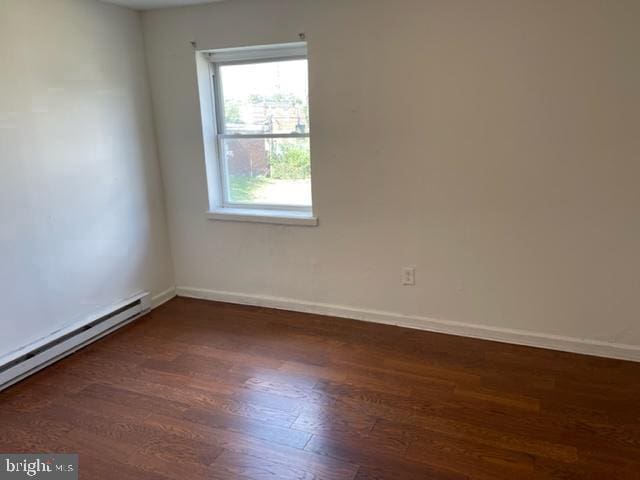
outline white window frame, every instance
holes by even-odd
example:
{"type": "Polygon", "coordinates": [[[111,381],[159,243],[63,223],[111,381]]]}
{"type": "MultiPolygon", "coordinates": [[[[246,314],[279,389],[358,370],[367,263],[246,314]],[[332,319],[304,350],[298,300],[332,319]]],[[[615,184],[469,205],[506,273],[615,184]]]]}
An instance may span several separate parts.
{"type": "MultiPolygon", "coordinates": [[[[251,221],[263,223],[276,223],[294,225],[317,225],[317,219],[313,214],[313,206],[301,205],[266,204],[232,202],[229,198],[229,183],[223,149],[223,139],[284,138],[310,138],[310,127],[307,133],[274,134],[248,133],[226,133],[224,129],[224,97],[219,67],[230,65],[251,64],[304,59],[308,60],[306,43],[299,43],[226,49],[200,52],[208,63],[208,75],[210,80],[211,114],[213,118],[210,123],[214,139],[205,135],[205,142],[211,140],[215,141],[215,165],[210,165],[206,173],[216,178],[209,178],[211,203],[209,217],[215,220],[251,221]],[[211,192],[212,188],[218,191],[211,192]]],[[[203,132],[206,113],[203,109],[203,132]]],[[[203,92],[201,88],[200,94],[202,103],[203,92]]],[[[205,155],[208,150],[205,145],[205,155]]]]}

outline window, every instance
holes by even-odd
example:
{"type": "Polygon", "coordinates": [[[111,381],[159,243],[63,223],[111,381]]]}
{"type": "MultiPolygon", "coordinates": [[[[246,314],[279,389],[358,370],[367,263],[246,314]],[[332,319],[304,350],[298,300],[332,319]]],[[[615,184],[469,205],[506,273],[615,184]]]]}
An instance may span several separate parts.
{"type": "Polygon", "coordinates": [[[217,164],[215,170],[217,179],[210,188],[217,188],[215,211],[220,214],[241,212],[243,218],[251,215],[312,218],[309,103],[308,98],[308,69],[305,43],[280,46],[218,50],[207,53],[213,88],[214,121],[217,164]]]}

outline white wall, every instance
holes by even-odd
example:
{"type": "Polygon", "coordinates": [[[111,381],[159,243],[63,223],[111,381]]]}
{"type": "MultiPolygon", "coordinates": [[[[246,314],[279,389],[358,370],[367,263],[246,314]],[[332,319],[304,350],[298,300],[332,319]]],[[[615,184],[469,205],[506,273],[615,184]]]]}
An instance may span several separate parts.
{"type": "Polygon", "coordinates": [[[151,111],[139,14],[125,9],[88,0],[1,0],[0,5],[0,299],[0,356],[143,290],[158,293],[173,285],[173,280],[151,111]]]}
{"type": "Polygon", "coordinates": [[[217,4],[144,13],[143,20],[166,191],[177,286],[249,295],[262,295],[461,322],[486,327],[640,346],[640,187],[640,2],[631,0],[234,0],[217,4]],[[203,49],[295,41],[305,31],[309,41],[314,204],[321,223],[317,229],[206,220],[207,196],[192,39],[203,49]],[[407,264],[417,266],[417,286],[401,287],[399,270],[407,264]]]}

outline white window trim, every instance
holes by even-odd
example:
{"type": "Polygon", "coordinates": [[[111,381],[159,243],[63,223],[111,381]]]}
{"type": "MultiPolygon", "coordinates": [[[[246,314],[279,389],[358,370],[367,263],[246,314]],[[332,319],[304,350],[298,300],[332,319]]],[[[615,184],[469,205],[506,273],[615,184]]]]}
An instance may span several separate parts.
{"type": "Polygon", "coordinates": [[[313,206],[289,205],[247,204],[226,201],[228,188],[228,178],[224,171],[225,166],[222,158],[220,138],[310,138],[310,133],[272,134],[220,134],[223,115],[218,70],[219,65],[254,63],[300,58],[307,58],[306,42],[286,44],[236,48],[197,52],[198,77],[205,144],[205,156],[207,163],[207,178],[209,189],[210,207],[207,215],[210,220],[240,221],[289,225],[314,226],[318,224],[318,220],[313,211],[313,206]],[[213,141],[213,146],[206,144],[213,141]]]}
{"type": "Polygon", "coordinates": [[[297,212],[290,210],[272,210],[252,208],[251,209],[233,208],[225,207],[227,208],[217,208],[208,212],[208,218],[212,220],[260,223],[268,223],[284,225],[314,226],[318,226],[318,218],[312,214],[305,212],[297,212]]]}
{"type": "Polygon", "coordinates": [[[211,50],[203,52],[208,56],[210,61],[219,63],[248,61],[252,63],[261,60],[271,60],[280,58],[301,57],[307,58],[307,46],[305,42],[268,45],[231,48],[211,50]]]}

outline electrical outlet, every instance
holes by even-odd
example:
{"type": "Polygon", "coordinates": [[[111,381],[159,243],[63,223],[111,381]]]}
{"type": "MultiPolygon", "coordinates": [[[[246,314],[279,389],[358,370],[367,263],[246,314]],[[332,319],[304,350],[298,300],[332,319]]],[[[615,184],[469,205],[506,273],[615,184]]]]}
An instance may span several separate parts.
{"type": "Polygon", "coordinates": [[[411,286],[415,285],[415,268],[413,267],[406,267],[402,269],[402,284],[406,286],[411,286]]]}

